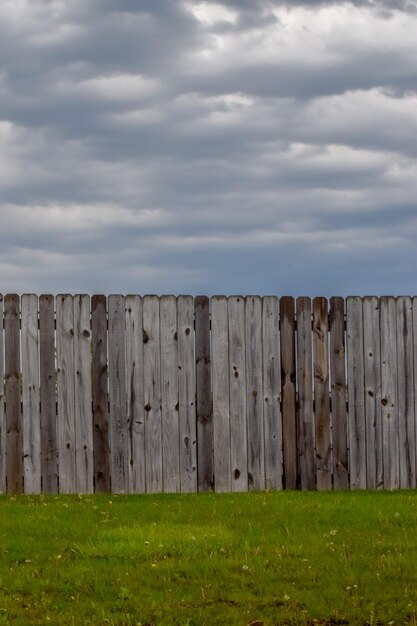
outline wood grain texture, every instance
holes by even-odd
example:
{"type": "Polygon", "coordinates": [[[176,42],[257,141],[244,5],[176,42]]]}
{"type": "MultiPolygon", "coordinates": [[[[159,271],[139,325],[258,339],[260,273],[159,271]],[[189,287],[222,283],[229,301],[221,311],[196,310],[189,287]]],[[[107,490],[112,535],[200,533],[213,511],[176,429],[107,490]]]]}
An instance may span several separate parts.
{"type": "Polygon", "coordinates": [[[74,362],[74,320],[73,297],[68,294],[61,294],[56,297],[56,337],[57,359],[57,399],[58,403],[57,426],[58,458],[59,492],[66,494],[76,492],[76,469],[75,446],[75,398],[74,375],[75,371],[74,362]]]}
{"type": "Polygon", "coordinates": [[[398,489],[400,484],[399,467],[399,434],[398,430],[399,424],[397,392],[397,352],[396,319],[396,303],[394,297],[382,296],[380,300],[381,360],[381,402],[382,418],[383,446],[384,489],[398,489]]]}
{"type": "Polygon", "coordinates": [[[6,407],[6,443],[7,489],[9,493],[18,494],[23,492],[23,460],[22,422],[20,392],[20,309],[19,296],[15,294],[6,294],[4,301],[5,331],[5,385],[6,407]]]}
{"type": "Polygon", "coordinates": [[[332,488],[331,430],[329,398],[329,374],[328,351],[328,308],[327,299],[319,297],[313,299],[313,354],[315,418],[316,462],[317,490],[328,490],[332,488]]]}
{"type": "Polygon", "coordinates": [[[161,366],[160,343],[160,316],[159,299],[155,296],[145,296],[143,300],[144,373],[145,430],[146,489],[148,493],[157,493],[163,491],[162,458],[162,432],[161,409],[161,366]]]}
{"type": "Polygon", "coordinates": [[[281,386],[280,343],[279,322],[279,299],[275,296],[264,296],[262,306],[262,327],[263,361],[264,430],[265,452],[265,488],[272,490],[282,490],[282,480],[283,466],[282,443],[281,386]]]}
{"type": "Polygon", "coordinates": [[[92,316],[92,377],[93,387],[92,391],[93,399],[93,436],[94,458],[94,486],[96,492],[110,492],[109,438],[108,391],[108,360],[107,337],[107,300],[105,295],[93,295],[91,302],[92,316]]]}
{"type": "Polygon", "coordinates": [[[412,301],[409,296],[397,297],[396,304],[397,330],[397,385],[399,441],[399,467],[400,489],[416,488],[416,434],[415,425],[414,392],[413,335],[413,318],[412,301]]]}
{"type": "Polygon", "coordinates": [[[213,396],[213,433],[214,455],[214,479],[216,492],[231,492],[231,486],[230,429],[229,394],[229,373],[228,369],[229,357],[228,322],[228,302],[224,296],[215,296],[211,299],[212,321],[212,374],[213,396]]]}
{"type": "Polygon", "coordinates": [[[109,398],[110,402],[109,423],[110,468],[111,486],[113,493],[129,493],[129,461],[128,438],[128,425],[126,391],[126,360],[125,337],[125,304],[123,295],[109,295],[108,302],[108,340],[109,362],[109,398]]]}
{"type": "Polygon", "coordinates": [[[241,296],[230,296],[228,300],[229,361],[229,403],[230,419],[231,459],[232,491],[248,491],[248,452],[247,429],[246,374],[246,351],[245,314],[245,299],[241,296]]]}
{"type": "Polygon", "coordinates": [[[126,364],[128,439],[129,469],[129,493],[146,493],[145,459],[144,375],[143,360],[143,308],[141,296],[136,295],[129,295],[125,297],[126,320],[126,364]]]}
{"type": "MultiPolygon", "coordinates": [[[[412,298],[412,314],[413,336],[413,359],[414,363],[413,374],[414,396],[414,406],[415,420],[416,438],[417,436],[417,297],[412,298]]],[[[417,471],[417,449],[416,451],[416,473],[417,471]]]]}
{"type": "Polygon", "coordinates": [[[366,429],[366,483],[368,489],[381,489],[383,485],[382,433],[381,412],[381,373],[380,340],[379,299],[373,296],[367,296],[363,300],[364,348],[365,403],[366,429]]]}
{"type": "Polygon", "coordinates": [[[5,382],[4,369],[4,346],[3,317],[3,295],[0,293],[0,494],[4,494],[7,488],[6,477],[6,427],[4,395],[5,382]]]}
{"type": "Polygon", "coordinates": [[[297,370],[298,392],[298,441],[300,484],[302,490],[312,490],[316,488],[315,440],[315,429],[313,403],[312,356],[312,320],[311,299],[307,297],[298,297],[296,303],[297,325],[297,370]]]}
{"type": "Polygon", "coordinates": [[[295,340],[294,299],[288,296],[285,296],[280,299],[280,328],[281,362],[282,408],[283,448],[284,482],[286,489],[295,489],[297,486],[297,427],[296,394],[295,349],[295,340]]]}
{"type": "Polygon", "coordinates": [[[39,348],[41,423],[41,458],[42,492],[49,494],[58,494],[57,436],[56,427],[56,393],[55,338],[55,304],[54,297],[48,293],[39,297],[39,348]]]}
{"type": "Polygon", "coordinates": [[[178,385],[179,371],[178,352],[177,314],[177,300],[175,296],[161,296],[160,301],[160,331],[161,353],[161,383],[162,405],[162,453],[163,475],[163,488],[165,492],[180,492],[179,424],[179,394],[178,385]]]}
{"type": "Polygon", "coordinates": [[[26,494],[41,493],[41,438],[40,405],[39,358],[38,313],[38,297],[33,294],[24,294],[21,299],[21,340],[22,362],[22,419],[23,441],[23,466],[24,490],[26,494]]]}
{"type": "Polygon", "coordinates": [[[197,469],[198,491],[204,491],[212,490],[214,483],[213,456],[213,417],[211,383],[211,352],[209,298],[205,296],[197,296],[194,301],[195,309],[195,339],[196,377],[196,400],[197,422],[197,451],[198,465],[197,469]]]}
{"type": "Polygon", "coordinates": [[[74,353],[75,375],[74,379],[75,391],[75,431],[76,477],[76,489],[78,493],[92,493],[94,488],[93,445],[93,416],[92,411],[91,358],[90,304],[90,297],[84,294],[74,296],[74,353]]]}
{"type": "Polygon", "coordinates": [[[197,443],[196,420],[196,408],[195,399],[196,395],[194,367],[195,363],[194,336],[194,306],[192,297],[184,295],[178,297],[177,303],[178,333],[178,372],[179,404],[180,482],[181,492],[197,492],[197,443]]]}
{"type": "Polygon", "coordinates": [[[262,330],[261,326],[262,314],[262,299],[258,296],[247,296],[245,300],[246,346],[246,399],[248,442],[248,480],[249,490],[265,490],[264,424],[263,415],[263,375],[262,330]]]}
{"type": "Polygon", "coordinates": [[[331,387],[332,419],[333,470],[333,484],[335,490],[347,489],[349,485],[348,464],[347,427],[346,392],[346,377],[344,315],[344,299],[340,297],[331,297],[330,302],[329,324],[330,336],[330,365],[331,387]]]}

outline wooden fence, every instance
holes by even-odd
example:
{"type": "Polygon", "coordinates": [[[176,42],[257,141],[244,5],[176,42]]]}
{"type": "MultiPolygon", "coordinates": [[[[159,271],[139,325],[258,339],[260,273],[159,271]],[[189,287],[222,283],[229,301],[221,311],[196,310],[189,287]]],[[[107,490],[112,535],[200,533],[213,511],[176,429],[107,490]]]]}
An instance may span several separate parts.
{"type": "Polygon", "coordinates": [[[10,294],[0,298],[0,318],[4,320],[0,343],[0,379],[5,380],[0,393],[0,491],[12,493],[86,493],[110,491],[117,493],[223,491],[277,489],[416,488],[417,348],[417,298],[391,297],[306,298],[245,296],[216,297],[111,295],[43,296],[10,294]]]}

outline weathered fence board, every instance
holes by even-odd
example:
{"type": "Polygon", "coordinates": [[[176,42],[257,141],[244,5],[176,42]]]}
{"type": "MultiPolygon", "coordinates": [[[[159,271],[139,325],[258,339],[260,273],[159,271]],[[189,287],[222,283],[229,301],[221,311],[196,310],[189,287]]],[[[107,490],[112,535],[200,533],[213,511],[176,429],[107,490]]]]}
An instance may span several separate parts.
{"type": "Polygon", "coordinates": [[[178,380],[179,376],[178,347],[177,318],[177,299],[173,296],[162,296],[160,300],[160,332],[161,354],[161,387],[162,407],[161,411],[162,429],[163,488],[165,492],[180,492],[179,429],[179,399],[178,380]]]}
{"type": "Polygon", "coordinates": [[[142,299],[137,295],[128,295],[125,299],[126,321],[126,377],[127,389],[126,393],[127,399],[128,443],[129,471],[129,493],[146,493],[145,470],[145,445],[144,400],[143,338],[143,312],[142,299]]]}
{"type": "Polygon", "coordinates": [[[311,490],[316,488],[315,451],[315,432],[313,402],[312,369],[312,322],[311,299],[307,297],[298,297],[296,303],[297,325],[297,370],[298,392],[298,440],[300,485],[302,490],[311,490]]]}
{"type": "Polygon", "coordinates": [[[344,299],[339,297],[331,297],[330,302],[329,324],[330,330],[330,366],[331,388],[332,422],[333,464],[333,481],[334,489],[345,489],[349,486],[348,465],[347,426],[346,395],[346,374],[344,318],[344,299]]]}
{"type": "Polygon", "coordinates": [[[212,299],[212,358],[213,430],[214,474],[215,488],[217,492],[231,491],[232,483],[231,479],[230,434],[229,383],[229,366],[228,309],[227,298],[215,295],[212,299]]]}
{"type": "Polygon", "coordinates": [[[280,345],[279,320],[279,299],[274,296],[264,296],[263,301],[262,332],[263,350],[263,378],[264,400],[265,458],[265,488],[273,490],[282,489],[282,473],[283,469],[282,444],[281,384],[280,345]]]}
{"type": "Polygon", "coordinates": [[[347,344],[347,368],[349,400],[349,410],[348,414],[349,424],[349,444],[350,478],[351,488],[356,489],[366,488],[366,440],[365,417],[364,358],[363,348],[364,344],[363,335],[363,310],[361,297],[349,297],[346,304],[347,344]]]}
{"type": "Polygon", "coordinates": [[[23,453],[24,491],[28,494],[41,493],[41,446],[39,368],[38,307],[38,297],[33,294],[24,294],[21,299],[21,340],[22,362],[22,410],[23,453]]]}
{"type": "Polygon", "coordinates": [[[5,325],[0,337],[0,379],[5,380],[0,395],[0,493],[90,493],[94,492],[141,493],[280,489],[415,488],[417,483],[417,297],[368,297],[297,298],[295,310],[293,297],[221,296],[216,297],[113,295],[23,295],[9,294],[0,301],[0,318],[5,325]]]}

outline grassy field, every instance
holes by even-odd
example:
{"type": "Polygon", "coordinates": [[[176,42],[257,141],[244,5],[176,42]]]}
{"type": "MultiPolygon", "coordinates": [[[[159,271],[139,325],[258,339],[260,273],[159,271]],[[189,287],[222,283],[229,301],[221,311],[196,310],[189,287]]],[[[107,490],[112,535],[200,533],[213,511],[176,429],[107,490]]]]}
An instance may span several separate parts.
{"type": "Polygon", "coordinates": [[[0,623],[39,624],[247,625],[302,624],[417,624],[417,494],[413,492],[379,493],[287,493],[169,496],[0,497],[0,623]]]}

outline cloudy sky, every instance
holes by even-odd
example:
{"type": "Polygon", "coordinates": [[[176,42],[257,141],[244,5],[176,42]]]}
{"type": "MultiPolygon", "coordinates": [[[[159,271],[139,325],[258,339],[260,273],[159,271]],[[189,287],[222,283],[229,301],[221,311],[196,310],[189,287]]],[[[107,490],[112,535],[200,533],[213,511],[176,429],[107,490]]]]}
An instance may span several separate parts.
{"type": "Polygon", "coordinates": [[[401,293],[417,294],[417,0],[356,0],[352,2],[321,1],[227,0],[198,2],[187,0],[1,0],[0,7],[0,291],[139,293],[235,293],[331,295],[401,293]]]}

